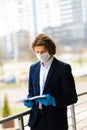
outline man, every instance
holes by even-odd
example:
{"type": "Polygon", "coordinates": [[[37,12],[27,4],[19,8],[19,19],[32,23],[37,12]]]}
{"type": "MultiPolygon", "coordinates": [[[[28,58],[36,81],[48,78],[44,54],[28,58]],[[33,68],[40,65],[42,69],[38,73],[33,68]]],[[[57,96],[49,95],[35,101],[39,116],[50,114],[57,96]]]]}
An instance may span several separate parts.
{"type": "Polygon", "coordinates": [[[38,35],[37,35],[32,44],[32,47],[36,55],[39,60],[40,61],[36,63],[32,65],[31,65],[30,69],[29,78],[29,92],[28,97],[33,97],[39,95],[45,95],[46,97],[47,98],[35,99],[37,100],[28,101],[24,102],[24,105],[27,107],[31,108],[30,116],[28,125],[31,127],[31,130],[68,130],[67,111],[67,106],[77,102],[77,95],[75,87],[75,84],[73,76],[71,72],[71,67],[70,65],[59,60],[55,58],[56,48],[54,41],[48,36],[45,34],[40,34],[38,35]]]}

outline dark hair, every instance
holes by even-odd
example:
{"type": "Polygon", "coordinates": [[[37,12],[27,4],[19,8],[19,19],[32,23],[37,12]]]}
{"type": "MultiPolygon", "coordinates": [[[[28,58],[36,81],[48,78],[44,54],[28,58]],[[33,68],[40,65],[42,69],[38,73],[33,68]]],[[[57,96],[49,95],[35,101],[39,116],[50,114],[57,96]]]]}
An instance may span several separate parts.
{"type": "Polygon", "coordinates": [[[50,37],[45,34],[38,34],[32,43],[32,45],[33,51],[35,47],[38,46],[45,46],[48,51],[50,55],[54,55],[56,52],[56,46],[54,42],[50,37]]]}

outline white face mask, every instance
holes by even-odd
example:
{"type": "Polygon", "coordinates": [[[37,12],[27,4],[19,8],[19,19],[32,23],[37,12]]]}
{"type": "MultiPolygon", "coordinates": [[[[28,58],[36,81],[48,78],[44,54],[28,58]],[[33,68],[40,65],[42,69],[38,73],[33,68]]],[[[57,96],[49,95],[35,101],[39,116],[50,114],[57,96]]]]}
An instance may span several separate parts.
{"type": "Polygon", "coordinates": [[[36,52],[36,56],[38,59],[39,60],[42,62],[47,62],[51,56],[50,56],[48,52],[44,52],[46,53],[38,54],[36,52]]]}

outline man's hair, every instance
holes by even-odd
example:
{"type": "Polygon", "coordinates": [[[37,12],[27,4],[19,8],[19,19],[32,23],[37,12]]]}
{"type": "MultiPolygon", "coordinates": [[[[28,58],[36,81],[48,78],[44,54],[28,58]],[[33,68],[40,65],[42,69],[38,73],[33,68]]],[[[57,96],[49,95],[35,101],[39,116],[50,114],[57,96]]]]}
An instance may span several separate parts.
{"type": "Polygon", "coordinates": [[[32,45],[33,51],[35,47],[38,46],[45,46],[48,51],[50,55],[54,55],[56,52],[56,47],[55,43],[50,37],[45,34],[38,34],[32,43],[32,45]]]}

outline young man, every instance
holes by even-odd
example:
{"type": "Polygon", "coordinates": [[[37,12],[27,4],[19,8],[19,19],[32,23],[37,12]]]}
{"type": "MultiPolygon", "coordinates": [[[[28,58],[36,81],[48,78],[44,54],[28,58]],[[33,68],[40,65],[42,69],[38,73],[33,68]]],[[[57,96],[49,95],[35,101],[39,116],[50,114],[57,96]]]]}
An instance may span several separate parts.
{"type": "Polygon", "coordinates": [[[39,61],[31,66],[30,68],[29,79],[29,92],[28,97],[33,97],[39,95],[44,95],[47,97],[45,98],[37,99],[33,101],[28,101],[24,102],[24,104],[25,106],[30,108],[31,106],[31,111],[28,125],[31,127],[31,130],[68,130],[67,111],[67,106],[77,102],[77,94],[76,92],[74,79],[71,71],[71,67],[70,65],[59,60],[55,58],[56,48],[56,46],[54,42],[50,37],[45,34],[41,34],[37,35],[32,44],[32,47],[39,61]]]}

